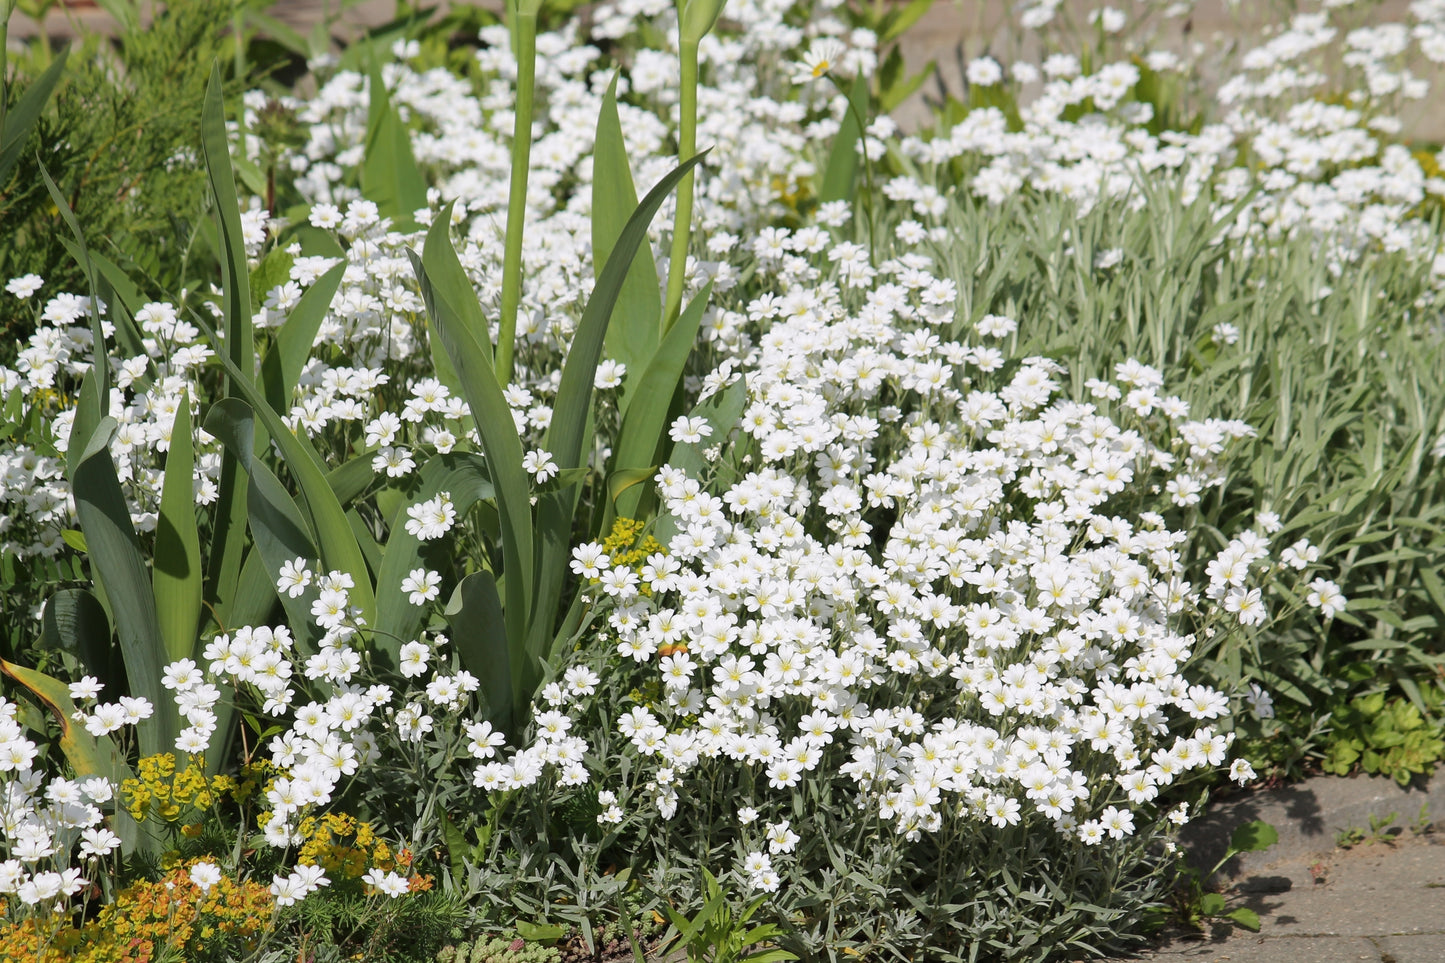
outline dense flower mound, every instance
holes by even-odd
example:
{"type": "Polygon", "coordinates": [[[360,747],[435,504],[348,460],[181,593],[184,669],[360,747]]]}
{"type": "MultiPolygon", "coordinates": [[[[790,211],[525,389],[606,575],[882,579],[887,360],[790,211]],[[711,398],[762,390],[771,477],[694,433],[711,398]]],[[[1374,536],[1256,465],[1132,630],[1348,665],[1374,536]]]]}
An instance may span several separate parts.
{"type": "MultiPolygon", "coordinates": [[[[700,181],[688,292],[711,292],[668,435],[673,449],[646,498],[654,517],[618,520],[609,540],[575,536],[571,573],[583,596],[577,630],[522,729],[488,718],[484,680],[462,666],[447,608],[461,576],[491,570],[487,524],[455,488],[417,494],[428,466],[482,450],[474,413],[438,370],[410,253],[447,208],[459,259],[490,319],[500,295],[516,67],[505,28],[484,30],[478,84],[421,64],[404,41],[379,75],[413,131],[412,150],[437,185],[404,231],[352,185],[365,155],[371,79],[325,62],[315,97],[289,101],[309,136],[281,155],[307,205],[312,246],[274,240],[290,227],[254,203],[242,222],[257,280],[257,351],[276,351],[301,302],[334,269],[341,275],[283,411],[290,430],[311,440],[329,468],[359,463],[375,476],[356,516],[380,547],[403,534],[462,561],[412,568],[400,585],[418,629],[391,640],[361,619],[354,576],[301,556],[263,574],[286,604],[287,623],[224,625],[163,675],[184,720],[168,770],[143,764],[125,803],[166,822],[214,790],[200,773],[229,705],[264,723],[250,751],[267,766],[253,843],[284,865],[267,880],[233,882],[209,862],[192,866],[185,893],[237,892],[247,941],[260,908],[290,907],[343,879],[371,896],[399,899],[427,882],[402,851],[471,859],[470,895],[550,904],[557,862],[580,861],[579,880],[623,850],[652,855],[658,890],[684,893],[705,867],[762,893],[800,950],[831,953],[839,946],[951,952],[979,935],[960,922],[1022,897],[1002,884],[977,896],[922,861],[983,866],[1058,888],[1031,857],[1051,846],[1102,895],[1168,850],[1171,830],[1189,818],[1188,781],[1226,767],[1240,699],[1267,710],[1269,695],[1206,684],[1197,663],[1224,636],[1265,626],[1278,608],[1310,606],[1328,623],[1346,604],[1308,539],[1273,540],[1287,522],[1261,506],[1222,533],[1189,528],[1190,510],[1232,484],[1224,463],[1255,431],[1227,411],[1194,411],[1154,366],[1121,356],[1094,372],[1013,350],[1030,318],[974,312],[970,278],[949,275],[950,219],[965,197],[996,205],[1024,191],[1090,208],[1208,203],[1222,266],[1304,235],[1337,266],[1385,250],[1433,266],[1431,304],[1445,276],[1430,207],[1445,190],[1431,160],[1392,142],[1396,101],[1427,89],[1398,61],[1411,41],[1428,60],[1445,60],[1445,3],[1413,3],[1410,26],[1337,31],[1328,12],[1302,14],[1244,57],[1221,89],[1222,114],[1174,129],[1159,124],[1141,80],[1193,70],[1193,60],[1118,44],[1118,60],[1055,51],[1037,65],[976,59],[967,72],[979,100],[953,127],[904,137],[886,116],[861,124],[860,203],[816,199],[848,106],[829,81],[878,67],[878,37],[835,16],[837,6],[738,0],[703,44],[699,142],[714,147],[700,181]],[[465,852],[438,824],[450,814],[584,812],[542,858],[508,849],[494,824],[465,852]],[[881,904],[897,909],[897,943],[858,936],[881,904]],[[853,859],[875,860],[851,883],[828,876],[853,859]],[[1343,42],[1343,79],[1315,67],[1343,42]],[[818,881],[837,883],[839,923],[818,881]]],[[[674,167],[676,26],[670,3],[624,0],[538,42],[538,112],[516,374],[503,392],[535,496],[560,474],[547,442],[565,359],[594,281],[591,229],[594,125],[618,55],[621,128],[639,188],[674,167]]],[[[97,363],[111,365],[112,455],[134,527],[150,548],[178,412],[201,424],[219,361],[189,309],[220,311],[215,293],[144,304],[134,315],[140,350],[99,352],[89,322],[116,339],[113,306],[17,277],[6,286],[41,322],[0,387],[34,430],[0,450],[0,537],[16,559],[59,556],[78,523],[65,465],[82,377],[97,363]]],[[[0,896],[39,912],[67,911],[122,843],[103,823],[120,785],[46,772],[16,704],[0,698],[0,896]]],[[[123,738],[154,709],[141,698],[105,702],[89,677],[71,685],[72,725],[95,739],[123,738]]],[[[636,372],[612,357],[598,365],[588,465],[605,466],[636,372]]],[[[220,497],[222,442],[197,427],[194,498],[203,507],[220,497]]],[[[1032,28],[1048,29],[1056,3],[1023,12],[1032,28]]],[[[1130,895],[1121,916],[1157,897],[1158,881],[1130,895]]],[[[668,237],[667,206],[651,228],[655,252],[668,237]]],[[[1039,896],[1031,923],[1041,932],[1054,906],[1039,896]]],[[[1128,253],[1111,247],[1093,266],[1107,272],[1128,253]]],[[[1105,47],[1123,22],[1099,17],[1105,47]]]]}

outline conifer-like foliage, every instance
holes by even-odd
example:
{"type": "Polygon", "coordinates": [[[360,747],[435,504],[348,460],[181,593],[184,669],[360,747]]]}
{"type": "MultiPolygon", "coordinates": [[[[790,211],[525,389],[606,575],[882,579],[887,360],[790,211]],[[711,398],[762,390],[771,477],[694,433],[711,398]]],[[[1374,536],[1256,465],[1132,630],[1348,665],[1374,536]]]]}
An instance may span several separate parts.
{"type": "MultiPolygon", "coordinates": [[[[73,240],[43,182],[41,165],[65,193],[92,250],[132,270],[128,273],[156,293],[181,285],[199,211],[204,210],[205,178],[195,147],[199,140],[198,117],[211,65],[226,52],[230,5],[222,0],[178,0],[156,10],[148,28],[127,31],[113,41],[89,35],[70,58],[66,74],[6,184],[0,185],[0,235],[10,240],[0,247],[0,273],[9,278],[35,272],[49,282],[83,290],[82,272],[63,242],[73,240]]],[[[42,54],[32,54],[30,61],[15,62],[7,96],[11,107],[47,65],[42,54]]],[[[22,312],[5,318],[4,356],[30,332],[15,327],[29,323],[22,312]]],[[[232,92],[243,86],[232,79],[232,92]]]]}

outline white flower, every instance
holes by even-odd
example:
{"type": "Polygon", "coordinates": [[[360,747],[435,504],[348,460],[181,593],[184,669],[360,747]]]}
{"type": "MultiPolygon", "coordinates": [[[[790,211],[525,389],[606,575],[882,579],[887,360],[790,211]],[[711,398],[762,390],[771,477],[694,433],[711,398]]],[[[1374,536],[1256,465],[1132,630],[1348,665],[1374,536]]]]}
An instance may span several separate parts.
{"type": "Polygon", "coordinates": [[[407,507],[408,520],[405,526],[407,532],[420,540],[426,541],[441,538],[452,526],[456,518],[456,511],[452,503],[449,492],[440,492],[437,496],[422,503],[407,507]]]}
{"type": "Polygon", "coordinates": [[[680,416],[672,423],[669,434],[673,441],[680,444],[696,444],[712,434],[712,427],[703,417],[696,417],[680,416]]]}
{"type": "Polygon", "coordinates": [[[847,51],[846,45],[833,37],[822,37],[814,40],[808,51],[802,57],[800,63],[794,65],[793,81],[798,84],[808,83],[820,79],[837,70],[843,57],[847,51]]]}
{"type": "Polygon", "coordinates": [[[528,451],[523,458],[523,467],[534,476],[535,480],[540,484],[544,484],[559,472],[559,467],[553,460],[550,452],[540,449],[528,451]]]}
{"type": "Polygon", "coordinates": [[[306,560],[299,557],[283,564],[277,579],[277,591],[287,593],[292,599],[300,597],[311,583],[313,575],[307,566],[306,560]]]}
{"type": "Polygon", "coordinates": [[[362,881],[380,893],[389,897],[395,898],[405,894],[409,889],[409,883],[408,879],[394,872],[372,869],[362,876],[362,881]]]}
{"type": "Polygon", "coordinates": [[[1273,699],[1269,693],[1256,683],[1251,683],[1249,689],[1244,698],[1250,705],[1252,713],[1259,719],[1268,719],[1274,717],[1273,699]]]}
{"type": "Polygon", "coordinates": [[[1243,759],[1236,759],[1231,764],[1229,778],[1237,782],[1242,786],[1247,784],[1256,778],[1256,774],[1249,762],[1243,759]]]}
{"type": "Polygon", "coordinates": [[[626,372],[626,364],[610,359],[605,359],[598,363],[594,379],[594,387],[598,390],[608,390],[621,386],[625,378],[626,372]]]}
{"type": "Polygon", "coordinates": [[[1310,582],[1310,591],[1306,597],[1307,603],[1314,607],[1319,609],[1326,619],[1331,619],[1346,609],[1346,599],[1338,585],[1331,581],[1321,578],[1316,578],[1310,582]]]}
{"type": "Polygon", "coordinates": [[[410,604],[419,606],[438,597],[441,578],[439,573],[422,568],[418,568],[410,571],[409,575],[401,583],[402,590],[408,592],[408,597],[410,604]]]}
{"type": "Polygon", "coordinates": [[[399,669],[403,676],[414,678],[424,674],[431,654],[430,649],[426,644],[418,641],[412,641],[403,645],[399,654],[399,669]]]}
{"type": "Polygon", "coordinates": [[[28,299],[43,286],[43,279],[38,275],[30,273],[9,280],[4,289],[11,294],[23,300],[28,299]]]}
{"type": "Polygon", "coordinates": [[[85,701],[97,698],[104,686],[93,676],[85,675],[77,682],[70,684],[68,688],[71,699],[79,701],[85,701]]]}
{"type": "Polygon", "coordinates": [[[106,856],[120,846],[121,840],[115,833],[102,827],[93,827],[82,831],[82,841],[79,851],[80,855],[88,857],[93,856],[106,856]]]}
{"type": "Polygon", "coordinates": [[[999,63],[991,57],[983,56],[974,59],[967,64],[966,75],[968,83],[973,86],[986,87],[996,85],[1003,79],[1003,70],[999,63]]]}
{"type": "Polygon", "coordinates": [[[189,870],[189,876],[192,882],[204,892],[209,892],[210,888],[219,882],[222,877],[221,869],[211,862],[198,862],[189,870]]]}

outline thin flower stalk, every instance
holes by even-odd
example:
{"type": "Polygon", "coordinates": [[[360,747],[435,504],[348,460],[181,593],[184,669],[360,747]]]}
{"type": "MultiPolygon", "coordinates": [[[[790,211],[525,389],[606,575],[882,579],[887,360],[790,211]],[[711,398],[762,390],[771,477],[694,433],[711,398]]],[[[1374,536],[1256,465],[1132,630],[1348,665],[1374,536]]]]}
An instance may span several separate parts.
{"type": "Polygon", "coordinates": [[[517,74],[511,161],[509,201],[507,213],[499,333],[496,357],[497,379],[505,386],[512,380],[516,330],[522,283],[522,251],[527,202],[527,190],[532,136],[538,2],[529,0],[513,7],[515,27],[514,33],[517,74]]]}

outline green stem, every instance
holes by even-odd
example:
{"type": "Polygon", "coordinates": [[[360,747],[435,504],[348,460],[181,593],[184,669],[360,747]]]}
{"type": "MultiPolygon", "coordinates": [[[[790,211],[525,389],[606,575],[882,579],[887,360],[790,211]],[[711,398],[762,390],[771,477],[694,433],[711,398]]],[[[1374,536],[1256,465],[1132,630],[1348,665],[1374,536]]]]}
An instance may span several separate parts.
{"type": "MultiPolygon", "coordinates": [[[[666,333],[680,314],[690,234],[693,200],[693,172],[689,171],[678,184],[667,289],[662,333],[666,333]]],[[[679,162],[696,155],[698,60],[698,41],[682,39],[680,45],[681,89],[679,141],[679,162]]]]}
{"type": "Polygon", "coordinates": [[[877,229],[872,162],[867,148],[868,134],[868,124],[855,103],[850,90],[846,89],[838,79],[830,74],[829,79],[837,91],[843,95],[847,104],[847,112],[858,126],[859,132],[859,146],[861,150],[865,187],[863,206],[867,222],[869,241],[870,265],[876,268],[879,263],[877,244],[877,229]]]}
{"type": "Polygon", "coordinates": [[[517,319],[521,289],[522,250],[531,144],[535,66],[536,12],[518,11],[516,21],[517,87],[512,148],[510,190],[506,225],[499,339],[496,356],[497,380],[505,387],[511,381],[517,319]]]}

